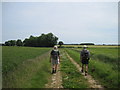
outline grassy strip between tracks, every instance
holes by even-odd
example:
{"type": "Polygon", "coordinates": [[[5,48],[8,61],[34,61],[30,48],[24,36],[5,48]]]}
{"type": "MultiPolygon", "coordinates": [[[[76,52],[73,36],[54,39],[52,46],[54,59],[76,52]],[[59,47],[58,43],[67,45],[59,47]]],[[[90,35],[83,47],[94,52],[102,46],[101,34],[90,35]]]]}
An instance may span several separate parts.
{"type": "Polygon", "coordinates": [[[61,66],[62,77],[63,83],[63,87],[66,88],[89,88],[89,85],[87,81],[86,80],[77,69],[72,63],[73,62],[70,62],[69,58],[68,58],[63,50],[61,50],[62,56],[61,61],[62,59],[61,66]]]}

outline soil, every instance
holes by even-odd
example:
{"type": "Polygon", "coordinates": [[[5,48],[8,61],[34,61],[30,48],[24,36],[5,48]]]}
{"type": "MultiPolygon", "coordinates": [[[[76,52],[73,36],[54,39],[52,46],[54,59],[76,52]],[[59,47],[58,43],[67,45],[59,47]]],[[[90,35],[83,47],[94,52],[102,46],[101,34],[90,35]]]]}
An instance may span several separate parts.
{"type": "Polygon", "coordinates": [[[63,88],[62,83],[62,79],[60,69],[60,64],[58,64],[58,68],[57,72],[53,74],[51,78],[51,82],[47,84],[46,83],[46,88],[63,88]]]}

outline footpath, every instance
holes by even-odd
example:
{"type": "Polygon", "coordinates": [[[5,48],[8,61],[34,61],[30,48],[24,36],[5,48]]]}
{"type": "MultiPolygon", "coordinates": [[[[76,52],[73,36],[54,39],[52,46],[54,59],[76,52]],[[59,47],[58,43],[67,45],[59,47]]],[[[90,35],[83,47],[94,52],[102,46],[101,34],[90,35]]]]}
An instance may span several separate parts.
{"type": "MultiPolygon", "coordinates": [[[[85,73],[81,73],[84,77],[85,78],[87,79],[89,84],[90,84],[90,88],[104,88],[99,84],[98,84],[96,80],[95,81],[93,77],[92,79],[92,76],[88,74],[86,77],[84,74],[85,73]]],[[[66,51],[66,54],[69,59],[76,67],[80,72],[81,70],[82,69],[78,63],[76,63],[74,59],[70,57],[68,53],[66,51]]]]}
{"type": "Polygon", "coordinates": [[[60,63],[58,66],[58,69],[56,73],[52,75],[51,82],[49,82],[49,83],[45,85],[47,89],[48,88],[63,88],[62,83],[62,79],[60,69],[60,63]]]}

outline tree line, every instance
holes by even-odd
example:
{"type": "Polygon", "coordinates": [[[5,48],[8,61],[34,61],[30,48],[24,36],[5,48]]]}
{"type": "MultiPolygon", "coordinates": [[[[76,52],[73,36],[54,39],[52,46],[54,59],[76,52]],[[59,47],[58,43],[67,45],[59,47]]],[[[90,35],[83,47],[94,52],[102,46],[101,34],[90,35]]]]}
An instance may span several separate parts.
{"type": "MultiPolygon", "coordinates": [[[[27,38],[23,41],[19,39],[17,40],[10,40],[5,42],[5,46],[24,46],[37,47],[52,47],[57,44],[58,38],[59,37],[57,37],[51,33],[47,33],[49,34],[41,34],[40,36],[36,37],[32,36],[32,35],[28,38],[27,38]]],[[[63,43],[61,40],[58,44],[62,45],[63,43]]]]}

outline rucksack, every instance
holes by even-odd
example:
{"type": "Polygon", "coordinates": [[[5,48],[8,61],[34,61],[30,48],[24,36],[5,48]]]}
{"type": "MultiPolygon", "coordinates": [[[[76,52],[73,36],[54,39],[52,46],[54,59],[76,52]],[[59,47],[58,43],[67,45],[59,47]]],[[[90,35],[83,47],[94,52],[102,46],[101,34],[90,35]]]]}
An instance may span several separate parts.
{"type": "Polygon", "coordinates": [[[59,51],[57,50],[52,50],[51,53],[52,58],[56,60],[57,60],[59,55],[59,51]]]}
{"type": "Polygon", "coordinates": [[[82,53],[82,59],[85,60],[89,60],[89,51],[85,50],[83,50],[82,53]]]}

